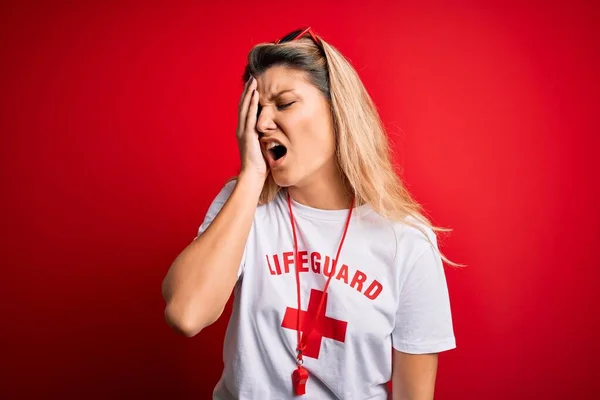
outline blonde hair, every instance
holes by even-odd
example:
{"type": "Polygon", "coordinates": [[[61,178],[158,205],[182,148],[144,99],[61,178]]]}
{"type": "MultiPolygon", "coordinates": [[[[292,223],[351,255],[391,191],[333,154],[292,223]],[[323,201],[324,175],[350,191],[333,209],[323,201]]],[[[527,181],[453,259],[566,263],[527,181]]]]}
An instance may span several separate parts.
{"type": "MultiPolygon", "coordinates": [[[[399,222],[414,227],[423,233],[445,262],[456,267],[465,266],[450,261],[431,241],[428,235],[418,223],[413,223],[408,217],[412,217],[435,232],[451,232],[452,229],[435,226],[425,215],[423,208],[411,195],[395,171],[391,161],[391,151],[385,130],[375,105],[355,70],[342,54],[334,47],[319,37],[321,48],[309,36],[298,40],[279,44],[269,43],[261,43],[254,46],[248,54],[248,62],[242,77],[244,83],[251,75],[258,76],[270,67],[277,65],[305,72],[308,79],[323,94],[330,104],[337,144],[336,156],[342,177],[345,181],[350,195],[355,196],[356,205],[368,203],[373,210],[386,219],[399,222]]],[[[282,188],[276,184],[270,172],[260,195],[259,205],[271,202],[282,188]]]]}

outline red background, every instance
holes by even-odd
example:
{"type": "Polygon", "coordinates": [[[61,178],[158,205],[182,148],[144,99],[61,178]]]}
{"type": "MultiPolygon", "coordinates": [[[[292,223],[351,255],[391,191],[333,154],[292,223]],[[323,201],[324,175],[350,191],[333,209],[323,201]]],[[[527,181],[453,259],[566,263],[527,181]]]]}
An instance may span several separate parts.
{"type": "Polygon", "coordinates": [[[600,49],[598,5],[590,1],[520,5],[474,2],[413,2],[305,3],[265,2],[159,5],[146,2],[2,2],[0,20],[0,89],[3,234],[1,260],[0,398],[208,398],[221,372],[221,345],[228,314],[191,340],[175,335],[164,322],[160,284],[172,260],[194,236],[214,195],[239,165],[234,135],[244,58],[253,44],[274,39],[307,23],[351,60],[378,105],[410,188],[438,223],[456,230],[441,243],[448,257],[469,267],[448,272],[458,348],[441,356],[436,399],[584,399],[600,393],[598,329],[598,261],[593,253],[600,203],[597,172],[600,49]]]}

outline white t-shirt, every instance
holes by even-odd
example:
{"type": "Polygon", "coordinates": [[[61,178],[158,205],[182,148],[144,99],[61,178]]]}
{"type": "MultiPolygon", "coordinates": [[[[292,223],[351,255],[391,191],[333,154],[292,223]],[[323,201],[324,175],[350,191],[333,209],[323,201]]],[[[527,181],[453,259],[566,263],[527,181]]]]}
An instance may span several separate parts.
{"type": "MultiPolygon", "coordinates": [[[[257,208],[238,273],[238,280],[234,289],[234,304],[224,340],[224,371],[214,390],[213,399],[223,400],[236,399],[387,399],[389,392],[386,384],[392,377],[392,347],[402,352],[416,354],[446,351],[456,347],[447,285],[441,258],[418,229],[384,219],[366,204],[355,208],[338,262],[333,264],[349,210],[322,210],[309,207],[292,200],[299,250],[302,314],[309,317],[316,312],[327,278],[333,273],[322,312],[322,326],[308,345],[304,354],[304,366],[309,372],[305,396],[293,396],[291,373],[296,369],[297,333],[296,329],[297,295],[293,236],[285,190],[281,191],[273,201],[257,208]]],[[[232,192],[237,181],[231,181],[224,186],[211,205],[198,232],[199,236],[206,230],[232,192]]],[[[434,232],[425,227],[431,240],[438,246],[434,232]]]]}

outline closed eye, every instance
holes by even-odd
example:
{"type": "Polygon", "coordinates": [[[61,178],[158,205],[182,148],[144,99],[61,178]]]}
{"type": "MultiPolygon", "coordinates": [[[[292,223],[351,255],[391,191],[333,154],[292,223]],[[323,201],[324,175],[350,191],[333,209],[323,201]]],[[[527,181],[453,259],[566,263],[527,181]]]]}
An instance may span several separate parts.
{"type": "Polygon", "coordinates": [[[278,106],[279,111],[280,110],[283,110],[288,108],[293,104],[296,102],[292,102],[278,106]]]}

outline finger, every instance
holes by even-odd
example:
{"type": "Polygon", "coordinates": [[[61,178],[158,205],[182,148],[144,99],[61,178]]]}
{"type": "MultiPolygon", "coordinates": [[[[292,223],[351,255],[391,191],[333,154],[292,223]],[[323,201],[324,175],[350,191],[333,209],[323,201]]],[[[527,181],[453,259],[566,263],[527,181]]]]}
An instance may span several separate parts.
{"type": "Polygon", "coordinates": [[[239,115],[240,113],[240,121],[246,121],[247,118],[247,114],[249,106],[252,96],[252,90],[256,88],[257,84],[256,85],[256,80],[253,76],[247,88],[241,105],[239,115]]]}
{"type": "Polygon", "coordinates": [[[254,131],[256,127],[257,118],[258,102],[258,92],[255,90],[253,90],[250,100],[250,104],[248,110],[248,114],[246,122],[246,131],[254,131]]]}
{"type": "Polygon", "coordinates": [[[244,89],[244,91],[241,97],[240,105],[240,109],[244,111],[246,111],[247,110],[251,95],[252,95],[252,86],[257,84],[255,83],[256,79],[252,76],[251,76],[244,89]]]}
{"type": "Polygon", "coordinates": [[[243,104],[243,99],[244,99],[247,92],[248,87],[252,79],[252,75],[250,75],[246,82],[245,81],[244,86],[237,106],[241,108],[242,102],[243,104]]]}

